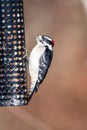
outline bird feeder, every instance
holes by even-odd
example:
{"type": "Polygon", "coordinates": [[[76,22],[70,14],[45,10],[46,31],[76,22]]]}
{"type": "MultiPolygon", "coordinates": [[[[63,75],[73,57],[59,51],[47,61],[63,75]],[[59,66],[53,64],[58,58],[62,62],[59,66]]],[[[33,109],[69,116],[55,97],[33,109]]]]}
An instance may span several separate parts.
{"type": "Polygon", "coordinates": [[[18,106],[27,105],[28,103],[28,96],[27,79],[27,69],[26,50],[25,40],[24,21],[23,4],[23,0],[0,0],[0,106],[18,106]]]}

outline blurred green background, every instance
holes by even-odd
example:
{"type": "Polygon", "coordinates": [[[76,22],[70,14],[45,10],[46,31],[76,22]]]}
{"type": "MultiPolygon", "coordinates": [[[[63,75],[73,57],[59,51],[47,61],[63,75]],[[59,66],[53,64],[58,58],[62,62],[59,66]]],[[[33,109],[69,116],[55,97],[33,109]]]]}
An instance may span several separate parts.
{"type": "MultiPolygon", "coordinates": [[[[55,41],[54,51],[54,55],[53,60],[45,81],[41,85],[38,93],[34,95],[31,101],[28,106],[18,107],[0,107],[0,130],[57,130],[87,130],[87,28],[86,13],[83,5],[80,0],[24,0],[24,5],[25,27],[25,31],[26,43],[29,53],[35,45],[35,40],[34,36],[40,34],[45,34],[51,36],[55,41]]],[[[29,83],[30,85],[30,80],[29,83]]]]}

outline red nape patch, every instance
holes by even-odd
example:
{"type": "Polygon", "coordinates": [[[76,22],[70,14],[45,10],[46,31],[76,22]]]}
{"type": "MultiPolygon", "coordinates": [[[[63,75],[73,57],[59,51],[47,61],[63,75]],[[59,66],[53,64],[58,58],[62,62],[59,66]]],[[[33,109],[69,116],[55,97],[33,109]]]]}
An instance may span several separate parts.
{"type": "Polygon", "coordinates": [[[52,40],[52,44],[54,47],[54,40],[52,40]]]}

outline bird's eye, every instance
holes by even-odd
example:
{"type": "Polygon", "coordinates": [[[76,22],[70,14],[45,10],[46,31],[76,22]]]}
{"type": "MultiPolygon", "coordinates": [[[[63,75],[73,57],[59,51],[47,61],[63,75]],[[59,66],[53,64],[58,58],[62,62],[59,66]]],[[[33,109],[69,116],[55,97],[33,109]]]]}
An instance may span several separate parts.
{"type": "Polygon", "coordinates": [[[42,35],[42,40],[45,41],[45,39],[42,35]]]}

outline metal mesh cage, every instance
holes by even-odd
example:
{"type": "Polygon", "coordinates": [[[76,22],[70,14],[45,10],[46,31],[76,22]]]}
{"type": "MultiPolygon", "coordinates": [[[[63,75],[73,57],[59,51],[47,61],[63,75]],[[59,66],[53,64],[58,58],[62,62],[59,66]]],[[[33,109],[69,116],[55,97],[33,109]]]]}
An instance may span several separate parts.
{"type": "Polygon", "coordinates": [[[0,106],[11,106],[24,105],[28,104],[28,99],[27,101],[28,96],[27,95],[28,91],[27,86],[27,78],[26,55],[25,37],[24,32],[24,24],[23,5],[23,0],[0,0],[0,106]]]}

